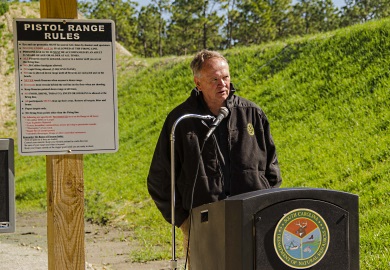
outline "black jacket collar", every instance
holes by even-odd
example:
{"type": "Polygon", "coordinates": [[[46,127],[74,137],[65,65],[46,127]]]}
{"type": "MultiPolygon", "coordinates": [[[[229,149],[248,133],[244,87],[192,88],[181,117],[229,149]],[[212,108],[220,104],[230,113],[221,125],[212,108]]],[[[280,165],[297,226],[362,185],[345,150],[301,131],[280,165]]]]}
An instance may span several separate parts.
{"type": "MultiPolygon", "coordinates": [[[[198,100],[198,108],[201,113],[209,114],[212,115],[212,114],[205,102],[203,96],[202,92],[196,87],[192,89],[191,96],[192,97],[198,100]]],[[[235,89],[233,84],[231,82],[230,87],[230,91],[229,96],[227,99],[227,107],[230,108],[229,104],[232,104],[233,95],[235,94],[236,89],[235,89]]]]}

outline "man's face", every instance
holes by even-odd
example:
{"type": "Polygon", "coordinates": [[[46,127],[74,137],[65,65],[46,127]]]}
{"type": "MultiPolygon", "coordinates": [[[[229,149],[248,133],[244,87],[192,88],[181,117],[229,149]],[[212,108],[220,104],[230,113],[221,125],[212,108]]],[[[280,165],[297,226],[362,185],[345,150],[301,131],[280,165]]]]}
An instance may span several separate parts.
{"type": "Polygon", "coordinates": [[[204,99],[210,110],[214,113],[218,113],[220,107],[225,106],[225,102],[229,95],[230,91],[230,76],[228,63],[222,59],[218,58],[210,58],[205,61],[199,75],[194,77],[194,81],[199,91],[202,91],[204,99]]]}

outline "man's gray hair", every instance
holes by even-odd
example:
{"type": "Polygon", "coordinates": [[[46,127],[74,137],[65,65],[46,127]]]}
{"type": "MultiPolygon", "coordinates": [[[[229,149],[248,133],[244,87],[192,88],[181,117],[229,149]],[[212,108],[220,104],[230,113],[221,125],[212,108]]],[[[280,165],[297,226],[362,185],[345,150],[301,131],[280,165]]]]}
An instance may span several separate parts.
{"type": "Polygon", "coordinates": [[[190,67],[192,71],[194,76],[198,76],[203,66],[203,64],[207,59],[214,58],[218,58],[222,59],[227,62],[228,62],[226,58],[221,54],[220,53],[215,51],[211,51],[204,49],[196,54],[193,59],[190,65],[190,67]]]}

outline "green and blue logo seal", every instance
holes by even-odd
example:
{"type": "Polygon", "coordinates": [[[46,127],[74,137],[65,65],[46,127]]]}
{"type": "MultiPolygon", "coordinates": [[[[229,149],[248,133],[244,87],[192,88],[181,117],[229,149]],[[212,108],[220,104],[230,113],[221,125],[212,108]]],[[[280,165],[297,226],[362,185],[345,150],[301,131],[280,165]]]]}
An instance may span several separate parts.
{"type": "Polygon", "coordinates": [[[328,249],[330,239],[328,226],[323,218],[316,212],[310,209],[300,208],[301,209],[296,209],[285,214],[278,223],[274,232],[274,244],[275,250],[278,256],[283,263],[292,268],[299,269],[304,269],[309,268],[320,262],[322,260],[328,249]]]}

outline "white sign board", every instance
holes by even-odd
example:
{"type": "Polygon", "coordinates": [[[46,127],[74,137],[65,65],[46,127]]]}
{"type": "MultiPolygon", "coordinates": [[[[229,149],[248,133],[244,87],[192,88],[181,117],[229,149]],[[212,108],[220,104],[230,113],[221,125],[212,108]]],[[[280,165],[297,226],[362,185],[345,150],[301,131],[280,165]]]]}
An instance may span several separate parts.
{"type": "Polygon", "coordinates": [[[75,20],[53,19],[14,19],[14,40],[17,98],[18,147],[20,155],[50,155],[73,154],[100,153],[114,152],[118,150],[118,127],[114,27],[113,20],[75,20]]]}

